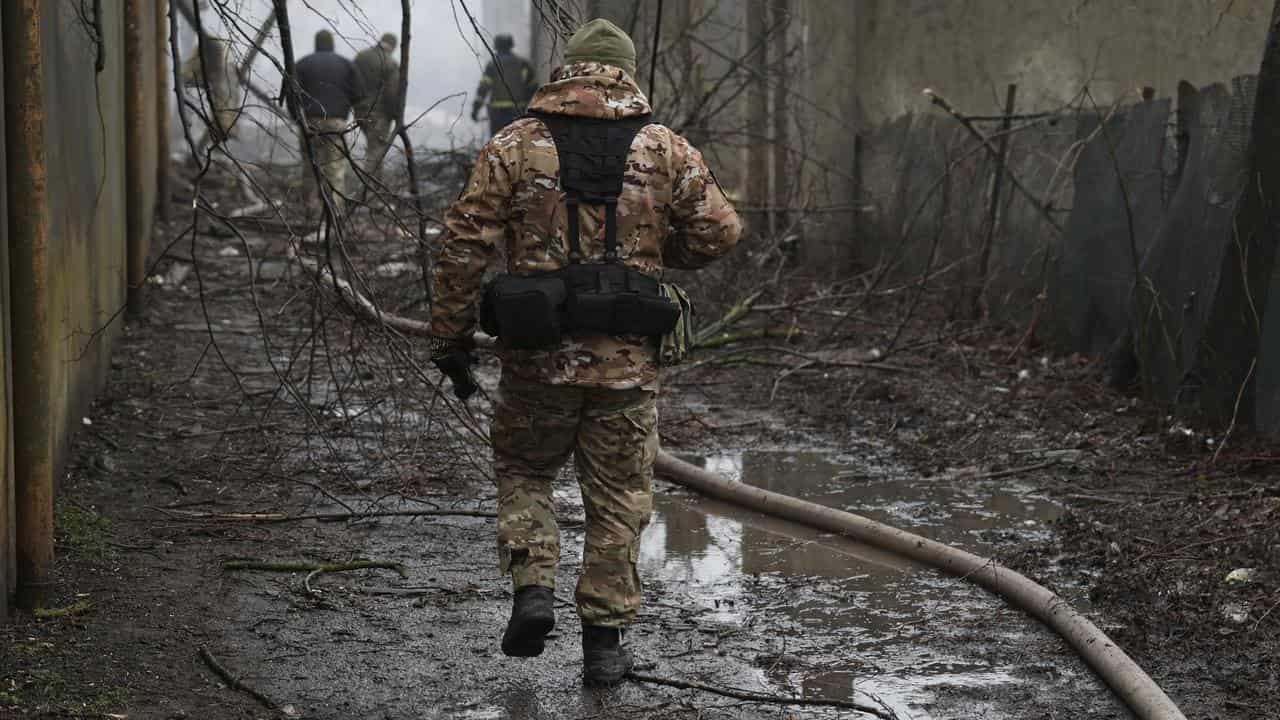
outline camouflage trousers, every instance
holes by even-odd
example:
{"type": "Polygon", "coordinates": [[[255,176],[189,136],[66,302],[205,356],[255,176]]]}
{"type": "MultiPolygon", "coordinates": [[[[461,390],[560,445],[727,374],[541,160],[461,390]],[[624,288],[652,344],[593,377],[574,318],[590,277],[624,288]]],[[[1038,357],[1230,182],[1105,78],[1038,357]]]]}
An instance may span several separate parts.
{"type": "MultiPolygon", "coordinates": [[[[330,187],[336,208],[340,211],[343,203],[342,197],[347,192],[346,177],[349,162],[347,148],[343,134],[347,127],[347,121],[342,118],[307,118],[307,125],[316,161],[326,184],[330,187]]],[[[314,215],[319,213],[321,206],[320,191],[316,184],[313,169],[304,157],[301,163],[303,198],[309,213],[314,215]]],[[[304,152],[303,138],[299,137],[299,153],[304,152]]]]}
{"type": "Polygon", "coordinates": [[[652,511],[652,468],[658,449],[656,391],[649,389],[616,390],[550,385],[522,379],[504,371],[491,430],[498,495],[498,546],[501,571],[510,574],[515,588],[531,585],[554,587],[559,555],[559,535],[552,503],[552,486],[561,466],[573,455],[586,515],[583,567],[574,598],[581,618],[587,624],[618,628],[631,622],[641,603],[641,583],[636,567],[641,534],[652,511]]]}

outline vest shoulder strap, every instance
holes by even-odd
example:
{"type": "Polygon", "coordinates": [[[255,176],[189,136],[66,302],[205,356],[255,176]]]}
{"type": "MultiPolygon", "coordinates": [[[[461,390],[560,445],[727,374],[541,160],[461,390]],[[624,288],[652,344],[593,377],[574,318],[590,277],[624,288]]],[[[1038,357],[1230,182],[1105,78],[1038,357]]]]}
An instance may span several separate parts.
{"type": "Polygon", "coordinates": [[[630,146],[641,129],[650,123],[650,115],[644,115],[616,120],[608,120],[543,113],[531,111],[529,115],[538,119],[549,129],[555,143],[559,164],[559,181],[566,196],[567,218],[567,233],[570,263],[582,261],[578,211],[581,204],[605,206],[605,261],[617,262],[617,202],[622,190],[630,146]]]}

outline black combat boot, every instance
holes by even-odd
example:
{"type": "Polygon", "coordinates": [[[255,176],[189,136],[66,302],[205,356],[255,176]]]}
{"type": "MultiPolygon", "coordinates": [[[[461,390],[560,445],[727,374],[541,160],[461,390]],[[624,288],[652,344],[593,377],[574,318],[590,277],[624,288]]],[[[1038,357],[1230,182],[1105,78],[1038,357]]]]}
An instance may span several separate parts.
{"type": "Polygon", "coordinates": [[[618,628],[583,625],[584,684],[594,686],[607,686],[616,684],[631,670],[633,663],[631,652],[621,644],[623,631],[618,628]]]}
{"type": "Polygon", "coordinates": [[[511,617],[502,640],[501,647],[504,654],[515,657],[533,657],[543,653],[545,636],[554,628],[554,594],[552,589],[542,586],[530,585],[516,589],[511,617]]]}

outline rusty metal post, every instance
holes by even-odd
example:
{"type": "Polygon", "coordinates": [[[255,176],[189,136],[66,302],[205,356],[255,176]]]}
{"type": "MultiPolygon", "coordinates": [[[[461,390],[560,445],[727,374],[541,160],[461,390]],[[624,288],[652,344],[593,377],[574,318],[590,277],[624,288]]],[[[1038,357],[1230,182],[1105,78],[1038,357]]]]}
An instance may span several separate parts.
{"type": "Polygon", "coordinates": [[[10,323],[12,347],[13,404],[19,417],[14,429],[14,468],[18,607],[33,608],[42,605],[49,584],[53,557],[53,451],[51,385],[52,342],[50,334],[48,244],[49,234],[44,126],[45,120],[41,39],[41,0],[6,0],[2,6],[3,69],[11,291],[10,323]]]}
{"type": "MultiPolygon", "coordinates": [[[[10,369],[12,354],[9,342],[10,302],[7,228],[4,224],[7,217],[6,200],[7,191],[3,176],[4,148],[0,146],[0,624],[8,617],[16,575],[15,538],[12,451],[12,428],[14,420],[10,369]]],[[[3,114],[0,112],[0,135],[3,135],[3,114]]]]}
{"type": "Polygon", "coordinates": [[[151,18],[144,16],[143,9],[144,0],[125,0],[125,149],[127,280],[127,304],[130,314],[137,314],[141,309],[146,277],[146,262],[149,249],[149,219],[155,208],[145,207],[146,185],[151,179],[150,168],[145,167],[146,150],[150,140],[147,136],[146,129],[149,119],[146,113],[146,75],[150,69],[143,66],[144,44],[151,40],[151,18]]]}
{"type": "Polygon", "coordinates": [[[156,84],[155,88],[157,119],[157,169],[156,199],[159,218],[166,221],[169,219],[170,198],[169,139],[169,106],[168,33],[169,25],[167,13],[169,3],[165,0],[154,0],[155,8],[155,32],[156,84]]]}

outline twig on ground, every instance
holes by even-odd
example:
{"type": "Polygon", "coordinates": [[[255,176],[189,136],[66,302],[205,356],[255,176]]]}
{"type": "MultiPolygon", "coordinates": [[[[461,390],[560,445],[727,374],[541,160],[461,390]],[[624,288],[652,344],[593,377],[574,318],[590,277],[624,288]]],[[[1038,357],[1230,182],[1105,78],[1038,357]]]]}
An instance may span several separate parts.
{"type": "Polygon", "coordinates": [[[257,690],[247,685],[242,681],[231,674],[203,645],[199,650],[200,657],[211,670],[226,683],[229,688],[243,692],[251,696],[267,709],[275,710],[277,706],[274,702],[257,690]]]}
{"type": "Polygon", "coordinates": [[[1242,402],[1243,398],[1255,371],[1257,363],[1256,355],[1252,360],[1247,374],[1239,389],[1233,408],[1232,416],[1228,427],[1221,441],[1215,450],[1210,463],[1211,465],[1216,463],[1221,452],[1226,447],[1236,428],[1242,402]]]}
{"type": "Polygon", "coordinates": [[[732,333],[726,332],[697,341],[693,347],[700,350],[715,348],[747,340],[767,338],[790,339],[796,336],[810,334],[800,328],[792,327],[777,327],[773,328],[761,328],[741,331],[732,333]]]}
{"type": "Polygon", "coordinates": [[[480,510],[450,509],[436,509],[401,511],[342,512],[290,515],[283,513],[204,513],[189,511],[170,510],[153,506],[148,507],[168,515],[185,519],[277,523],[311,520],[330,522],[353,519],[400,517],[428,517],[435,516],[448,517],[452,516],[463,517],[496,518],[497,512],[480,510]]]}
{"type": "Polygon", "coordinates": [[[995,479],[1014,476],[1049,468],[1057,465],[1062,461],[1058,459],[1053,459],[1041,463],[976,474],[969,474],[961,473],[946,475],[934,479],[946,478],[951,479],[984,480],[995,479]]]}
{"type": "Polygon", "coordinates": [[[694,681],[686,681],[632,672],[626,676],[633,680],[676,688],[702,691],[727,697],[754,702],[787,705],[834,707],[853,710],[878,717],[895,720],[897,716],[891,710],[853,701],[817,698],[788,697],[738,689],[717,687],[694,681]]]}
{"type": "Polygon", "coordinates": [[[92,608],[92,602],[86,599],[82,599],[67,606],[56,608],[37,608],[32,611],[33,616],[38,619],[53,619],[77,616],[83,614],[92,608]]]}
{"type": "Polygon", "coordinates": [[[338,572],[371,569],[386,569],[395,571],[403,578],[407,578],[408,574],[401,563],[390,561],[365,560],[337,563],[291,562],[277,562],[250,560],[230,560],[223,563],[223,570],[234,570],[276,572],[338,572]]]}

